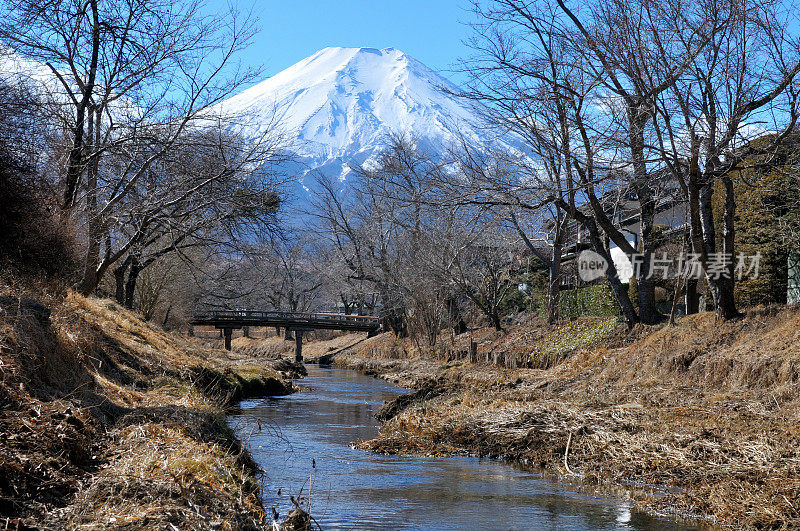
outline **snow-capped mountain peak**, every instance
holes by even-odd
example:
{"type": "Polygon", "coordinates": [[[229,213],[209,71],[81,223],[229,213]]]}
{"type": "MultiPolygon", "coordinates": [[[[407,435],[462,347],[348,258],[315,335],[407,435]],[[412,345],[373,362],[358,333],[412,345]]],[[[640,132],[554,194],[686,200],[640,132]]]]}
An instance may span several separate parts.
{"type": "Polygon", "coordinates": [[[330,47],[319,51],[277,74],[229,99],[222,104],[222,110],[242,116],[241,130],[246,135],[254,135],[277,122],[290,138],[297,138],[292,149],[305,164],[306,171],[318,170],[339,177],[346,174],[350,165],[362,164],[378,155],[387,145],[392,134],[404,134],[435,148],[445,148],[463,135],[471,141],[480,141],[483,135],[478,114],[472,104],[453,95],[454,85],[419,61],[395,48],[352,48],[330,47]]]}

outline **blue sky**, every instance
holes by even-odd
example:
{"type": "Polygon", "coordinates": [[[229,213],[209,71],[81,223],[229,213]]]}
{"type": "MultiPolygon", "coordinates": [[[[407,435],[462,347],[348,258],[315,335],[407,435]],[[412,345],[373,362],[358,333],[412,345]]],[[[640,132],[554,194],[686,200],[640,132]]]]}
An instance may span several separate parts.
{"type": "MultiPolygon", "coordinates": [[[[239,58],[248,65],[263,65],[265,77],[272,75],[326,46],[398,48],[458,83],[458,74],[452,72],[460,58],[469,55],[469,49],[461,42],[470,36],[471,30],[465,23],[473,19],[470,0],[337,0],[234,0],[243,10],[252,7],[260,22],[261,29],[250,48],[239,58]]],[[[230,0],[207,0],[208,9],[225,10],[230,0]]]]}

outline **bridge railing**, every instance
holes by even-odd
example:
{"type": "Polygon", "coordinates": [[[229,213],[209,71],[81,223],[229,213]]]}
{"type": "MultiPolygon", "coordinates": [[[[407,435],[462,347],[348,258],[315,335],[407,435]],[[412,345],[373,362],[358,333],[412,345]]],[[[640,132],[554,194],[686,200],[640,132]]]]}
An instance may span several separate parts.
{"type": "Polygon", "coordinates": [[[363,316],[326,313],[301,313],[273,311],[229,310],[197,313],[191,320],[196,323],[229,321],[233,322],[242,321],[283,321],[295,323],[299,322],[320,323],[324,322],[335,323],[372,325],[379,328],[381,324],[381,318],[373,316],[363,316]]]}
{"type": "Polygon", "coordinates": [[[371,334],[379,332],[382,328],[382,321],[379,317],[369,316],[357,316],[342,314],[318,313],[299,313],[274,311],[231,310],[210,312],[195,315],[191,322],[192,325],[199,325],[212,326],[223,330],[225,341],[225,349],[231,350],[232,330],[240,328],[254,326],[276,326],[295,331],[296,347],[296,361],[302,361],[302,336],[304,330],[325,329],[332,329],[356,331],[365,331],[371,334]]]}

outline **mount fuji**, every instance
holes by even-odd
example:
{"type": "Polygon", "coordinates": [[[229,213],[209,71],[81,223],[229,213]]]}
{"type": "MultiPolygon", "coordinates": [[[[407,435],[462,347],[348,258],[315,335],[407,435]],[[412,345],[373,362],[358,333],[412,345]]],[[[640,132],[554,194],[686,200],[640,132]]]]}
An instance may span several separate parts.
{"type": "Polygon", "coordinates": [[[458,90],[453,84],[417,60],[394,48],[351,48],[329,47],[319,51],[260,83],[224,101],[220,106],[221,112],[237,114],[239,133],[253,137],[276,124],[294,141],[290,149],[299,165],[292,169],[307,192],[313,184],[307,177],[319,172],[344,182],[351,168],[374,161],[389,144],[392,135],[405,135],[429,150],[444,149],[464,138],[472,144],[482,145],[496,141],[487,128],[477,105],[454,95],[458,90]]]}

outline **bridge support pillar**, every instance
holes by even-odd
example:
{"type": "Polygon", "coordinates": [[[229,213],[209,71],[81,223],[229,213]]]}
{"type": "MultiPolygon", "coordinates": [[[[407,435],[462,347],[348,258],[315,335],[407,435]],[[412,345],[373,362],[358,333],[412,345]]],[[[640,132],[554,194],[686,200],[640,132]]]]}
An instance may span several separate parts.
{"type": "Polygon", "coordinates": [[[232,334],[233,330],[230,328],[224,328],[223,330],[225,345],[225,349],[229,351],[231,351],[232,347],[231,345],[232,339],[232,334]]]}
{"type": "Polygon", "coordinates": [[[299,363],[303,362],[302,353],[302,347],[303,329],[294,331],[296,346],[295,361],[299,363]]]}

